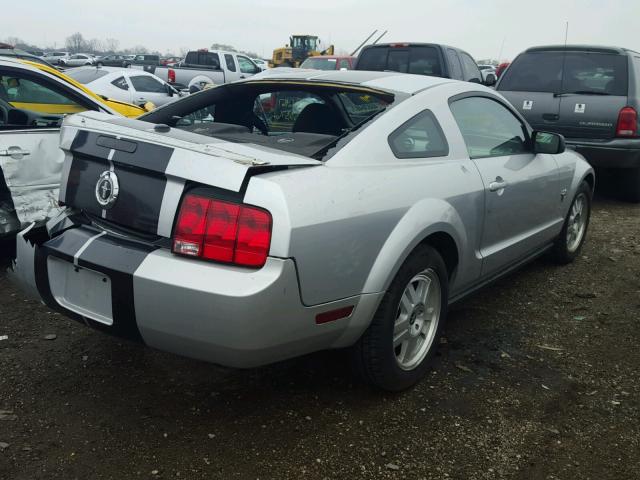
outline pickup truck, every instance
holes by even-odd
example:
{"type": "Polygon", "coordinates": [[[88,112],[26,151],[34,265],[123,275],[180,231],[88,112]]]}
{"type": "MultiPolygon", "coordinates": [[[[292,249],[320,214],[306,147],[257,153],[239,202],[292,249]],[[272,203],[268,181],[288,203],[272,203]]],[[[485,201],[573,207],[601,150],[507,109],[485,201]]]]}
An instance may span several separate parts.
{"type": "Polygon", "coordinates": [[[201,88],[208,83],[218,85],[250,77],[261,72],[261,68],[254,63],[249,57],[233,52],[214,50],[189,51],[184,60],[173,66],[158,66],[149,71],[165,81],[180,89],[195,87],[201,88]]]}
{"type": "Polygon", "coordinates": [[[355,70],[380,71],[397,71],[397,72],[440,77],[472,82],[492,86],[496,84],[496,75],[488,74],[486,80],[482,75],[474,59],[466,52],[458,48],[439,44],[415,43],[388,43],[365,46],[357,58],[355,70]]]}

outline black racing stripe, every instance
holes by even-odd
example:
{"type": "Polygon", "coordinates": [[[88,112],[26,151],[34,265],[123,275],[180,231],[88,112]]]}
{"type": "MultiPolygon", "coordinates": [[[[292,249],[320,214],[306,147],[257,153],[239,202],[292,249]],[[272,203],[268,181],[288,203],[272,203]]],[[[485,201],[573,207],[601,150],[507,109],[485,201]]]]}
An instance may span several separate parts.
{"type": "MultiPolygon", "coordinates": [[[[114,163],[114,171],[117,176],[119,185],[119,194],[117,200],[111,209],[106,210],[106,219],[129,227],[135,230],[155,234],[157,230],[162,202],[166,186],[166,179],[163,175],[127,167],[114,163]]],[[[99,206],[93,192],[93,205],[99,206]]],[[[90,183],[94,188],[98,177],[90,183]]],[[[100,209],[97,214],[101,213],[100,209]]]]}
{"type": "MultiPolygon", "coordinates": [[[[83,130],[79,130],[71,145],[70,149],[72,153],[103,159],[107,159],[111,149],[103,146],[99,145],[97,141],[99,137],[107,137],[107,136],[100,134],[83,130]]],[[[111,138],[115,139],[115,137],[108,136],[111,138]]]]}
{"type": "Polygon", "coordinates": [[[58,235],[44,244],[44,248],[55,250],[57,256],[73,263],[74,256],[78,251],[91,237],[95,236],[98,232],[79,228],[73,228],[68,230],[62,235],[58,235]]]}
{"type": "MultiPolygon", "coordinates": [[[[164,174],[166,170],[173,152],[173,148],[150,143],[136,141],[136,149],[133,151],[127,151],[123,149],[116,150],[114,154],[113,161],[119,164],[142,168],[146,170],[164,174]]],[[[135,143],[129,139],[127,142],[135,143]]]]}
{"type": "Polygon", "coordinates": [[[82,209],[97,216],[101,216],[102,208],[97,202],[95,191],[97,181],[101,174],[109,169],[109,162],[105,159],[90,158],[83,155],[73,157],[66,185],[66,193],[63,202],[67,205],[82,209]]]}
{"type": "Polygon", "coordinates": [[[133,274],[144,260],[157,247],[127,241],[123,239],[105,235],[94,240],[79,257],[78,265],[106,274],[111,279],[113,324],[109,326],[88,319],[91,326],[99,330],[140,342],[143,341],[136,323],[133,284],[133,274]]]}

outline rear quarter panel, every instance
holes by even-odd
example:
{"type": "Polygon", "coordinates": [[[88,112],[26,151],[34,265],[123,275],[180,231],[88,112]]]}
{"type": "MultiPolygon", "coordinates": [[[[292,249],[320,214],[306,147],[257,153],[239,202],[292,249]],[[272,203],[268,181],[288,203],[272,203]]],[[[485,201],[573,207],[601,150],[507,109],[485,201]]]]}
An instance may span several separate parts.
{"type": "Polygon", "coordinates": [[[252,178],[244,201],[266,207],[274,214],[274,233],[271,254],[275,256],[294,257],[297,267],[303,301],[306,305],[313,305],[363,293],[377,293],[386,289],[400,266],[416,245],[431,233],[445,232],[455,240],[460,258],[451,294],[463,289],[479,277],[481,266],[479,248],[484,206],[484,188],[477,170],[469,159],[464,144],[446,103],[447,91],[458,92],[459,86],[449,88],[440,87],[437,92],[446,96],[438,98],[430,92],[424,92],[392,109],[364,130],[322,166],[267,174],[252,178]],[[387,142],[388,135],[404,121],[427,108],[433,111],[447,135],[449,150],[448,157],[400,160],[394,156],[387,142]]]}

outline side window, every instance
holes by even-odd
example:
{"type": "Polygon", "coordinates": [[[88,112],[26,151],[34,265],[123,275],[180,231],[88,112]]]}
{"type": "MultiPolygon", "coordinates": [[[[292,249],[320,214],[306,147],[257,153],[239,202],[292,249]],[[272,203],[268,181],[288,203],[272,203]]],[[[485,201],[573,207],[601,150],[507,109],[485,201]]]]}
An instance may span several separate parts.
{"type": "Polygon", "coordinates": [[[229,54],[224,54],[226,65],[228,70],[234,72],[236,71],[236,67],[233,55],[229,54]]]}
{"type": "MultiPolygon", "coordinates": [[[[29,118],[25,115],[15,116],[12,124],[36,127],[41,126],[58,126],[57,115],[61,121],[63,115],[75,113],[87,110],[86,106],[82,105],[71,95],[57,86],[32,75],[26,75],[18,71],[0,71],[0,99],[8,103],[16,109],[25,110],[34,115],[35,118],[29,118]],[[39,121],[40,115],[44,115],[48,118],[39,121]]],[[[5,123],[9,120],[2,115],[0,120],[5,123]]]]}
{"type": "Polygon", "coordinates": [[[445,136],[435,117],[431,111],[425,110],[412,118],[396,129],[388,138],[389,145],[394,154],[398,158],[424,158],[446,156],[449,150],[445,136]]]}
{"type": "Polygon", "coordinates": [[[123,90],[129,90],[129,86],[124,77],[121,76],[111,82],[111,84],[123,90]]]}
{"type": "Polygon", "coordinates": [[[250,60],[246,57],[238,55],[237,57],[240,69],[241,72],[247,74],[255,74],[260,72],[259,68],[250,60]]]}
{"type": "Polygon", "coordinates": [[[463,52],[460,52],[460,57],[463,65],[464,71],[464,79],[468,81],[475,81],[482,82],[482,77],[478,67],[474,60],[467,54],[463,52]]]}
{"type": "Polygon", "coordinates": [[[465,141],[470,158],[477,158],[503,156],[521,154],[530,152],[528,137],[525,127],[517,117],[503,105],[497,101],[484,97],[467,97],[451,103],[450,108],[465,141]]]}
{"type": "Polygon", "coordinates": [[[163,84],[154,78],[150,76],[145,76],[140,75],[136,76],[130,76],[129,78],[135,90],[139,92],[156,93],[166,93],[166,90],[163,84]]]}
{"type": "Polygon", "coordinates": [[[448,47],[447,51],[447,55],[449,62],[451,71],[450,72],[451,77],[455,79],[463,79],[462,68],[460,62],[459,57],[456,51],[448,47]]]}

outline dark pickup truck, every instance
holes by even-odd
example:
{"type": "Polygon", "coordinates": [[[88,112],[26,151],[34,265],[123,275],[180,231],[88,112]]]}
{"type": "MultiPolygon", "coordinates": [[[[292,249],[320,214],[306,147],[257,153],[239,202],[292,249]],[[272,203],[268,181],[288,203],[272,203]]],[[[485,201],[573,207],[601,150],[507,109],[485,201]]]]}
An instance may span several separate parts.
{"type": "Polygon", "coordinates": [[[388,43],[369,45],[363,48],[358,57],[355,68],[357,70],[380,71],[390,71],[448,78],[484,84],[490,87],[496,83],[496,76],[490,73],[484,81],[476,62],[471,55],[458,48],[439,44],[425,43],[388,43]]]}

